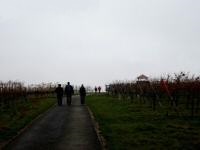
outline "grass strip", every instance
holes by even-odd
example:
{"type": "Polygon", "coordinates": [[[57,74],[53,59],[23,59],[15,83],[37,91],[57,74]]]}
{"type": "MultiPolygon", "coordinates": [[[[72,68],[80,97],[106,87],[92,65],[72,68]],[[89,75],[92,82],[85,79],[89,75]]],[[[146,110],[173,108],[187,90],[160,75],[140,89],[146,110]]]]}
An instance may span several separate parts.
{"type": "Polygon", "coordinates": [[[111,150],[128,150],[137,149],[141,150],[146,149],[153,149],[151,150],[160,149],[165,150],[169,149],[178,150],[192,150],[199,149],[200,145],[200,118],[198,117],[192,119],[190,118],[181,117],[170,115],[172,116],[166,116],[166,111],[164,108],[154,112],[148,105],[138,103],[137,101],[133,102],[127,101],[123,101],[118,99],[103,95],[92,95],[87,97],[86,101],[88,105],[94,114],[95,117],[100,126],[100,130],[107,141],[108,147],[111,150]]]}
{"type": "Polygon", "coordinates": [[[29,99],[27,102],[23,101],[16,103],[14,110],[13,109],[12,107],[6,109],[0,113],[0,144],[5,142],[10,139],[14,136],[18,134],[17,133],[27,125],[34,119],[42,113],[44,112],[54,105],[56,101],[55,102],[55,98],[37,98],[32,99],[29,99]]]}

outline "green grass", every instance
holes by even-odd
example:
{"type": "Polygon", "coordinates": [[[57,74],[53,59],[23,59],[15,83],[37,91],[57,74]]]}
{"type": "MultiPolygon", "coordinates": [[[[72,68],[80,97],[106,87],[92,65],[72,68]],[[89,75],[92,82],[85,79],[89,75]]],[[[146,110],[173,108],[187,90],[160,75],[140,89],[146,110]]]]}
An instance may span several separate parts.
{"type": "Polygon", "coordinates": [[[12,108],[8,108],[0,113],[0,143],[2,143],[8,140],[17,134],[18,131],[23,128],[35,118],[40,114],[42,113],[55,104],[55,98],[42,98],[38,99],[34,98],[36,99],[31,99],[26,102],[19,102],[15,105],[15,109],[13,111],[13,106],[12,108]]]}
{"type": "Polygon", "coordinates": [[[93,112],[95,117],[99,124],[103,135],[107,141],[109,150],[141,149],[154,150],[160,149],[165,150],[165,149],[176,150],[190,150],[199,149],[200,145],[200,118],[196,117],[192,119],[188,117],[179,117],[172,113],[170,116],[166,116],[166,112],[165,108],[159,109],[155,113],[149,105],[141,104],[136,102],[132,103],[129,101],[124,101],[110,97],[101,95],[97,96],[93,95],[92,96],[88,96],[86,100],[87,104],[93,112]]]}

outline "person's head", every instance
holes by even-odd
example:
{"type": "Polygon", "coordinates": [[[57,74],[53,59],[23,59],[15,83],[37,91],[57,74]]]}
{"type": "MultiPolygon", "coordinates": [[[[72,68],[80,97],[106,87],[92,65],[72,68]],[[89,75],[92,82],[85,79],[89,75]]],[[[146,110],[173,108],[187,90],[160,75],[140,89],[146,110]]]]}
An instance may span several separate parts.
{"type": "Polygon", "coordinates": [[[58,87],[61,87],[61,84],[58,84],[58,87]]]}
{"type": "Polygon", "coordinates": [[[67,82],[68,85],[70,85],[70,82],[67,82]]]}
{"type": "Polygon", "coordinates": [[[82,87],[84,87],[83,83],[81,86],[82,87]]]}

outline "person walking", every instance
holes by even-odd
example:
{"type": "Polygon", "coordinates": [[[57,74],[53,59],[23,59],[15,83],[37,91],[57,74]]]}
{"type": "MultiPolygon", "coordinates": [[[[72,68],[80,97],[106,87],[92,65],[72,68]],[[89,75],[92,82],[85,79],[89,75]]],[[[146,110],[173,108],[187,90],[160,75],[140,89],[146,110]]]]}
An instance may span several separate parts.
{"type": "Polygon", "coordinates": [[[101,91],[101,87],[99,85],[98,90],[100,94],[101,91]]]}
{"type": "Polygon", "coordinates": [[[58,106],[62,106],[62,102],[63,94],[64,92],[62,86],[61,88],[61,84],[58,84],[58,86],[55,91],[57,95],[57,98],[58,106]]]}
{"type": "Polygon", "coordinates": [[[79,90],[80,97],[81,103],[81,104],[85,104],[85,102],[86,90],[83,84],[82,84],[79,90]]]}
{"type": "Polygon", "coordinates": [[[95,93],[97,93],[97,87],[95,85],[95,93]]]}
{"type": "Polygon", "coordinates": [[[72,96],[74,93],[73,87],[70,85],[70,82],[68,82],[65,88],[65,92],[67,99],[67,103],[70,107],[71,104],[72,98],[72,96]]]}

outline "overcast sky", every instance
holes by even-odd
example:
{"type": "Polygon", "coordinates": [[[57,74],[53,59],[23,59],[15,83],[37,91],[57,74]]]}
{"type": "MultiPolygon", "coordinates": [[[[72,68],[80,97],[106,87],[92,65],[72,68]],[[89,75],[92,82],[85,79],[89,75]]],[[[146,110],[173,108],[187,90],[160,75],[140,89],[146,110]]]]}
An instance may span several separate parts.
{"type": "Polygon", "coordinates": [[[184,71],[199,74],[200,70],[200,1],[198,0],[0,0],[0,81],[15,80],[24,81],[27,83],[52,82],[59,82],[63,83],[69,81],[73,84],[102,85],[117,80],[131,80],[142,74],[149,76],[158,76],[163,74],[184,71]]]}

